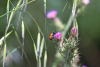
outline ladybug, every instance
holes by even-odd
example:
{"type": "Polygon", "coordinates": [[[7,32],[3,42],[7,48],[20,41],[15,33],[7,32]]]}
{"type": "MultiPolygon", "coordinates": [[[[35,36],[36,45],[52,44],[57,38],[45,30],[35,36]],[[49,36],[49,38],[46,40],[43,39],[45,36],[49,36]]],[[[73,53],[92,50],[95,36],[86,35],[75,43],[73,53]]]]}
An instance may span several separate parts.
{"type": "Polygon", "coordinates": [[[54,38],[55,32],[52,32],[49,37],[50,40],[53,40],[54,38]]]}

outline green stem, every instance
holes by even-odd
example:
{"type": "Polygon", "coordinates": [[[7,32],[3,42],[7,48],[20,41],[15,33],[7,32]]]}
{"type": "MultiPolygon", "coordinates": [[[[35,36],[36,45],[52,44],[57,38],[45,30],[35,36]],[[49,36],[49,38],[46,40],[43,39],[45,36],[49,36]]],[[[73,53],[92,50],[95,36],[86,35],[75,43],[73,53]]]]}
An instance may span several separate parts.
{"type": "Polygon", "coordinates": [[[72,12],[68,21],[63,31],[62,32],[62,37],[64,40],[64,37],[68,31],[71,25],[73,20],[74,20],[76,8],[77,4],[77,0],[74,0],[73,5],[72,12]]]}

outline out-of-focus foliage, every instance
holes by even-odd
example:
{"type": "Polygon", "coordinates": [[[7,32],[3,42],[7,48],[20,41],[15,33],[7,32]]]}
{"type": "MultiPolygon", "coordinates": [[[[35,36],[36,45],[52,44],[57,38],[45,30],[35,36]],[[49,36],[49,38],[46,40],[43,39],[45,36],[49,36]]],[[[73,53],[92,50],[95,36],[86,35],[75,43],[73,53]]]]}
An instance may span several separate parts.
{"type": "MultiPolygon", "coordinates": [[[[79,45],[79,49],[81,53],[80,57],[83,64],[85,64],[91,67],[100,67],[100,42],[100,22],[100,0],[90,0],[90,4],[85,7],[84,12],[83,10],[80,14],[79,13],[77,17],[79,36],[80,40],[79,45]]],[[[53,31],[59,32],[57,30],[57,29],[52,20],[48,19],[47,20],[45,24],[45,22],[44,5],[43,0],[37,0],[33,2],[29,4],[28,3],[26,10],[35,18],[44,34],[45,34],[47,49],[48,60],[47,61],[47,67],[51,67],[55,59],[55,55],[56,51],[54,46],[55,46],[57,42],[55,41],[50,41],[49,38],[49,34],[53,31]]],[[[58,12],[58,18],[60,18],[64,25],[65,24],[66,24],[69,18],[71,13],[73,0],[47,0],[46,3],[47,4],[46,7],[47,10],[45,11],[48,11],[52,9],[56,9],[58,12]],[[64,7],[67,2],[67,6],[65,8],[64,12],[62,13],[64,7]]],[[[19,49],[19,50],[6,57],[5,63],[5,67],[29,67],[29,66],[25,57],[26,56],[23,56],[23,60],[21,60],[21,49],[19,49]]],[[[28,32],[29,31],[25,31],[25,39],[24,48],[27,55],[33,67],[36,67],[36,59],[33,46],[33,43],[28,32]]],[[[38,29],[36,25],[30,16],[26,13],[24,18],[24,22],[26,23],[28,28],[29,28],[31,34],[34,39],[35,42],[37,42],[37,37],[38,29]]],[[[8,52],[13,49],[19,46],[16,38],[14,34],[15,33],[11,34],[9,38],[5,39],[7,40],[7,52],[8,52]]],[[[5,15],[4,17],[0,18],[0,39],[3,35],[4,37],[4,35],[7,19],[5,15]]],[[[7,0],[2,0],[0,3],[0,16],[6,13],[6,10],[7,0]]],[[[14,24],[14,26],[16,29],[19,16],[19,13],[17,12],[12,20],[12,22],[10,23],[14,24]]],[[[19,26],[17,31],[21,41],[21,22],[19,22],[19,26]]],[[[16,0],[11,0],[15,7],[18,1],[16,0]]],[[[14,7],[10,4],[9,6],[10,10],[14,7]]],[[[62,62],[57,65],[60,67],[62,66],[62,62]]],[[[0,61],[0,67],[2,67],[2,61],[0,61]]],[[[9,31],[12,29],[10,28],[8,31],[9,31]]],[[[68,32],[66,36],[67,38],[68,34],[68,32]]],[[[41,63],[43,64],[43,60],[41,63]]],[[[2,55],[2,52],[1,53],[2,55]]]]}

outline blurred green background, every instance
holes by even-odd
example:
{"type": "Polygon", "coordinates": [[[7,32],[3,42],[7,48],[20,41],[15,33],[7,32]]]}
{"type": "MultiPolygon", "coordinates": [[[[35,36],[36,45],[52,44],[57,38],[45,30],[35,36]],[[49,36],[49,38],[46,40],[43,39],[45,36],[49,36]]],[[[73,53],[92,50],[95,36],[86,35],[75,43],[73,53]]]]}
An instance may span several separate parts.
{"type": "MultiPolygon", "coordinates": [[[[79,40],[80,38],[79,45],[79,50],[81,54],[80,55],[80,62],[83,64],[87,65],[89,67],[100,67],[100,0],[90,0],[90,4],[86,6],[85,10],[80,13],[77,17],[77,21],[79,26],[79,40]]],[[[44,34],[46,39],[47,51],[47,67],[51,67],[55,59],[55,56],[56,50],[54,46],[55,46],[57,42],[51,41],[49,39],[49,34],[53,31],[59,32],[58,31],[56,27],[55,27],[54,23],[51,19],[47,19],[47,20],[46,24],[45,22],[44,5],[43,0],[37,0],[29,4],[28,5],[26,10],[35,18],[44,34]]],[[[66,24],[70,16],[72,8],[73,0],[47,0],[46,11],[48,11],[52,9],[56,9],[58,12],[57,17],[64,23],[62,24],[66,24]],[[64,12],[62,13],[64,7],[67,2],[67,6],[65,8],[64,12]]],[[[25,55],[23,61],[21,58],[21,49],[19,49],[19,50],[6,57],[5,67],[29,67],[28,63],[25,57],[25,55]]],[[[25,44],[24,48],[27,55],[32,65],[32,67],[36,67],[36,60],[33,46],[32,41],[27,30],[25,30],[25,44]]],[[[36,25],[32,19],[28,14],[25,14],[24,20],[28,27],[33,37],[35,42],[37,42],[37,37],[38,29],[36,25]]],[[[19,42],[18,44],[17,40],[13,32],[7,39],[7,52],[8,52],[13,49],[19,46],[19,42]]],[[[0,19],[0,39],[3,35],[4,36],[6,24],[6,16],[5,16],[1,18],[0,19]]],[[[7,0],[1,0],[0,3],[0,16],[6,13],[6,10],[7,0]]],[[[14,17],[11,23],[15,26],[15,28],[17,27],[18,17],[19,17],[19,13],[17,12],[14,17]]],[[[20,36],[20,40],[22,40],[21,37],[21,22],[19,22],[19,26],[17,31],[19,36],[20,36]]],[[[19,0],[11,0],[15,7],[18,1],[19,0]]],[[[1,59],[0,63],[0,67],[2,67],[2,65],[3,63],[1,59]]],[[[10,9],[11,11],[13,7],[10,3],[10,9]]],[[[63,63],[59,63],[59,65],[63,65],[63,63]]],[[[13,29],[11,28],[10,28],[9,31],[13,29]]],[[[2,56],[1,54],[0,56],[2,56]]],[[[68,36],[67,37],[68,39],[68,36]]]]}

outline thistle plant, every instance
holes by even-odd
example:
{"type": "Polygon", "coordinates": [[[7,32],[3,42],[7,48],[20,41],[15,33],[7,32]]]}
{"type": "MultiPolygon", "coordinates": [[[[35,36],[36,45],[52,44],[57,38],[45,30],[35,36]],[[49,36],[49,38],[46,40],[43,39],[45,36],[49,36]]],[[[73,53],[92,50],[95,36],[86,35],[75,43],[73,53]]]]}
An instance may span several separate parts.
{"type": "MultiPolygon", "coordinates": [[[[27,30],[29,34],[33,43],[34,50],[37,64],[37,67],[42,67],[42,57],[44,57],[43,63],[43,67],[46,67],[47,65],[47,48],[45,40],[45,37],[42,31],[37,22],[32,16],[29,12],[26,11],[26,8],[28,4],[36,0],[27,1],[29,0],[19,0],[16,6],[15,7],[11,1],[12,0],[8,0],[7,3],[7,13],[4,14],[0,16],[0,18],[6,15],[7,15],[7,24],[5,28],[5,32],[3,37],[0,40],[0,50],[2,50],[4,48],[3,56],[0,57],[0,60],[3,59],[3,67],[5,66],[5,62],[6,56],[10,55],[11,54],[20,48],[22,49],[22,60],[24,55],[30,67],[32,67],[32,66],[25,51],[24,52],[25,38],[25,33],[27,30]],[[25,24],[24,17],[26,13],[32,18],[36,25],[38,29],[37,42],[36,44],[34,40],[32,36],[32,35],[29,30],[26,23],[25,24]],[[16,40],[18,41],[19,45],[19,46],[9,52],[7,52],[7,47],[8,49],[7,45],[8,45],[6,41],[8,40],[6,40],[12,33],[13,31],[15,36],[16,36],[16,40]],[[15,29],[15,27],[12,22],[14,15],[15,17],[16,12],[18,12],[19,16],[17,24],[17,28],[15,29]],[[22,36],[21,37],[22,41],[21,41],[17,31],[15,30],[17,29],[18,31],[18,28],[20,20],[21,20],[21,28],[22,28],[21,32],[22,36]],[[10,4],[12,4],[13,5],[13,9],[10,11],[9,12],[10,6],[9,8],[10,4]],[[8,33],[10,26],[12,30],[9,32],[8,33]]],[[[55,45],[57,51],[56,54],[57,58],[61,58],[62,59],[61,57],[63,57],[65,62],[64,63],[64,67],[78,67],[77,63],[79,62],[79,54],[77,44],[78,46],[78,26],[77,19],[76,19],[78,11],[80,10],[78,6],[80,5],[80,2],[83,6],[83,7],[89,4],[90,2],[90,0],[73,0],[73,3],[72,12],[67,23],[66,24],[66,25],[62,23],[60,19],[57,16],[57,12],[58,14],[57,10],[50,10],[50,11],[46,13],[46,0],[44,0],[44,13],[46,17],[45,18],[45,24],[46,22],[46,18],[51,19],[52,19],[54,23],[58,30],[58,32],[54,34],[54,37],[57,41],[57,45],[55,45]],[[68,34],[68,30],[70,30],[70,34],[68,38],[66,38],[66,34],[68,34]],[[59,52],[61,55],[62,56],[58,56],[59,52]],[[72,23],[74,25],[71,27],[72,23]],[[71,28],[71,31],[70,29],[71,28]]],[[[82,67],[88,67],[84,65],[83,65],[82,67]]],[[[57,67],[57,65],[56,65],[52,67],[57,67]]],[[[55,61],[54,62],[55,64],[55,61]]]]}
{"type": "Polygon", "coordinates": [[[71,36],[67,39],[68,38],[64,38],[63,42],[62,39],[62,34],[59,32],[55,34],[55,39],[57,39],[58,43],[58,45],[56,47],[57,50],[62,56],[65,60],[64,67],[72,67],[74,63],[75,61],[76,63],[75,58],[76,60],[76,56],[78,56],[77,47],[78,44],[76,39],[77,29],[78,28],[74,27],[71,29],[71,36]]]}
{"type": "MultiPolygon", "coordinates": [[[[54,37],[55,37],[55,38],[57,41],[58,45],[56,45],[57,52],[58,51],[57,53],[56,53],[58,56],[58,52],[62,55],[61,56],[65,59],[64,67],[78,67],[77,63],[79,60],[78,49],[77,44],[78,46],[78,24],[76,18],[78,8],[77,10],[76,8],[79,2],[80,4],[80,1],[78,0],[73,0],[73,3],[72,12],[68,21],[65,27],[64,23],[63,25],[61,21],[55,21],[54,20],[56,20],[56,16],[57,12],[56,14],[51,13],[50,15],[52,16],[55,15],[53,18],[53,21],[55,22],[59,29],[61,28],[62,31],[61,32],[57,32],[54,37]],[[70,35],[68,38],[65,38],[66,33],[67,33],[72,23],[73,21],[73,26],[71,30],[70,35]],[[62,29],[60,26],[60,25],[63,27],[62,29]]],[[[50,10],[48,13],[51,12],[50,10]]],[[[52,66],[54,67],[56,65],[52,66]]],[[[52,19],[52,18],[48,18],[51,19],[52,19]]],[[[53,13],[53,10],[52,11],[53,13]]]]}

